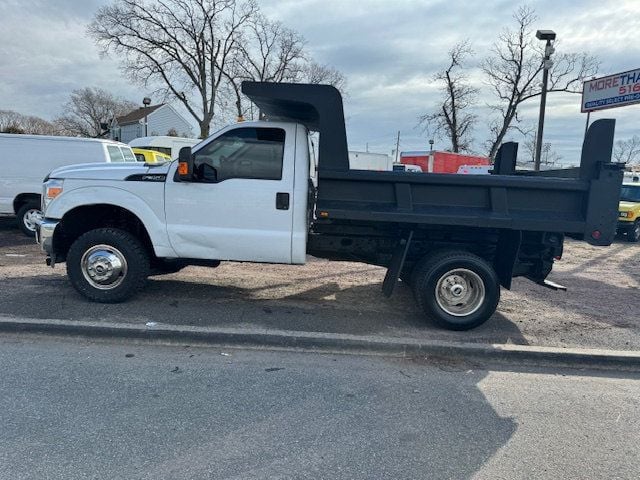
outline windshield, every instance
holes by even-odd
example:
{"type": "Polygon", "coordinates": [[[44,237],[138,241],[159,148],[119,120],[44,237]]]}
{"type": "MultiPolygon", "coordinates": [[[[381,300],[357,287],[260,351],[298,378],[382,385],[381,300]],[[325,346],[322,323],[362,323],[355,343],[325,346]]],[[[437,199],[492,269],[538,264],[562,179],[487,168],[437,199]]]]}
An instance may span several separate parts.
{"type": "Polygon", "coordinates": [[[640,202],[640,184],[636,185],[622,185],[622,189],[620,193],[620,200],[624,200],[626,202],[640,202]]]}
{"type": "Polygon", "coordinates": [[[137,146],[136,148],[155,151],[158,152],[171,156],[171,148],[169,147],[146,146],[137,146]]]}
{"type": "Polygon", "coordinates": [[[121,147],[122,153],[123,153],[124,161],[129,162],[133,162],[137,161],[136,157],[133,153],[131,149],[127,147],[121,147]]]}
{"type": "Polygon", "coordinates": [[[623,185],[621,192],[621,200],[623,201],[636,202],[640,202],[640,185],[634,186],[636,185],[623,185]]]}
{"type": "Polygon", "coordinates": [[[114,145],[107,145],[107,149],[110,159],[111,163],[120,162],[124,162],[124,156],[121,149],[114,145]]]}

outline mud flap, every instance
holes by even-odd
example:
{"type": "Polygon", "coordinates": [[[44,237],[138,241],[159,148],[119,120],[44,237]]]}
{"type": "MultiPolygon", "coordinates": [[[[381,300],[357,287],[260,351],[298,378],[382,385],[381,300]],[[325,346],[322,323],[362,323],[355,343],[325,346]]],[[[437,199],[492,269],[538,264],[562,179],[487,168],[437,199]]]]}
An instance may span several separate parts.
{"type": "Polygon", "coordinates": [[[386,297],[390,297],[392,295],[394,288],[397,283],[404,264],[405,259],[411,243],[413,235],[413,231],[410,231],[407,239],[401,239],[395,248],[382,285],[382,289],[383,293],[386,297]]]}

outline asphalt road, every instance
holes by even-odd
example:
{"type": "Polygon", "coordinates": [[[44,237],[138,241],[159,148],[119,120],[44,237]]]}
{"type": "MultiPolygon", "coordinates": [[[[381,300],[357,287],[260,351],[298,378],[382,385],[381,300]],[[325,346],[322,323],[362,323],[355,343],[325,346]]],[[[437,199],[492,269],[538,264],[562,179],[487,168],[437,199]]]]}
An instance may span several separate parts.
{"type": "Polygon", "coordinates": [[[417,308],[409,288],[400,281],[392,298],[386,299],[379,291],[385,269],[356,263],[323,261],[311,258],[306,266],[268,265],[226,262],[216,269],[190,267],[176,274],[150,278],[146,289],[129,302],[116,305],[90,303],[80,296],[69,284],[64,263],[53,269],[44,266],[44,257],[35,244],[13,228],[12,221],[0,218],[0,317],[10,319],[46,319],[77,320],[144,325],[149,321],[164,325],[296,331],[374,336],[380,338],[410,338],[422,341],[468,342],[563,347],[574,347],[640,351],[640,245],[619,241],[607,248],[592,247],[583,242],[567,241],[565,255],[555,266],[551,279],[569,287],[568,292],[554,292],[517,277],[511,291],[503,290],[501,302],[495,315],[481,327],[468,332],[451,332],[435,327],[417,308]]]}
{"type": "Polygon", "coordinates": [[[635,479],[640,469],[640,380],[636,377],[603,378],[585,372],[487,371],[477,365],[408,359],[212,349],[82,342],[44,337],[7,336],[0,341],[0,479],[77,479],[96,478],[149,479],[287,479],[291,478],[356,479],[456,479],[581,478],[635,479]]]}

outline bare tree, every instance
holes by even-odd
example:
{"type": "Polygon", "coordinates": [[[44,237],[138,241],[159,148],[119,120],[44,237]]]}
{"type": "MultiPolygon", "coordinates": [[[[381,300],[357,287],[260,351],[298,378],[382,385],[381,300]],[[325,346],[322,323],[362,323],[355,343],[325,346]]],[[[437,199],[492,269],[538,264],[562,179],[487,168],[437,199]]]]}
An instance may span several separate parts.
{"type": "Polygon", "coordinates": [[[26,133],[22,127],[23,121],[24,116],[16,112],[8,110],[0,110],[0,133],[26,133]]]}
{"type": "Polygon", "coordinates": [[[115,96],[103,89],[92,87],[87,87],[73,91],[68,102],[64,106],[62,115],[53,121],[64,135],[90,137],[101,137],[105,132],[101,124],[107,124],[115,117],[127,114],[136,108],[136,103],[115,96]]]}
{"type": "Polygon", "coordinates": [[[305,51],[305,39],[298,33],[286,27],[280,22],[270,20],[261,14],[257,14],[247,22],[236,50],[230,69],[226,72],[226,76],[235,97],[236,116],[241,120],[246,114],[247,107],[241,94],[241,82],[247,80],[281,83],[282,82],[303,82],[317,84],[321,83],[335,85],[340,91],[344,89],[346,83],[343,75],[336,69],[313,61],[305,51]]]}
{"type": "Polygon", "coordinates": [[[476,102],[479,90],[468,83],[468,75],[463,71],[465,59],[473,53],[468,41],[464,41],[455,45],[448,53],[449,62],[447,68],[435,74],[433,80],[441,84],[442,98],[441,102],[434,111],[419,117],[419,122],[433,134],[439,137],[446,137],[451,141],[451,152],[469,151],[471,147],[470,134],[478,117],[469,111],[476,102]]]}
{"type": "MultiPolygon", "coordinates": [[[[524,154],[524,160],[520,163],[533,167],[535,161],[536,143],[535,129],[529,132],[522,144],[522,151],[524,154]]],[[[549,142],[543,142],[541,150],[541,164],[549,167],[553,167],[559,164],[563,157],[554,150],[552,148],[552,144],[549,142]]]]}
{"type": "Polygon", "coordinates": [[[347,84],[346,79],[342,73],[334,67],[327,65],[318,63],[314,61],[309,61],[303,68],[301,81],[306,83],[331,85],[338,89],[343,95],[346,95],[347,84]]]}
{"type": "Polygon", "coordinates": [[[59,135],[59,132],[55,125],[48,121],[39,117],[24,115],[14,111],[4,110],[0,110],[0,133],[19,133],[28,134],[51,135],[59,135]]]}
{"type": "Polygon", "coordinates": [[[635,135],[627,140],[620,140],[615,143],[613,154],[614,160],[617,162],[623,162],[631,165],[640,163],[640,136],[635,135]]]}
{"type": "Polygon", "coordinates": [[[102,48],[103,53],[114,53],[122,58],[122,70],[133,80],[145,85],[160,83],[162,93],[179,100],[199,124],[201,138],[209,135],[211,121],[215,113],[219,90],[229,66],[228,62],[236,50],[241,30],[247,22],[257,14],[258,8],[254,0],[154,0],[116,0],[111,4],[100,8],[89,27],[88,32],[102,48]]]}
{"type": "Polygon", "coordinates": [[[241,81],[248,80],[271,82],[293,82],[299,79],[305,63],[304,47],[305,41],[303,37],[296,32],[287,28],[280,22],[270,20],[263,15],[258,13],[248,20],[236,45],[233,57],[229,63],[229,67],[224,73],[235,97],[236,112],[239,119],[243,118],[246,112],[241,91],[241,81]]]}
{"type": "MultiPolygon", "coordinates": [[[[533,25],[537,18],[533,9],[525,6],[516,10],[514,17],[518,27],[514,30],[506,30],[501,33],[493,47],[491,55],[482,62],[482,69],[497,100],[491,107],[498,116],[490,125],[492,137],[488,143],[489,156],[493,158],[509,129],[516,128],[519,122],[518,109],[522,103],[541,94],[540,80],[543,70],[543,60],[544,44],[534,38],[533,25]]],[[[596,58],[585,53],[563,53],[553,56],[554,63],[549,72],[549,83],[548,92],[561,92],[580,93],[580,88],[584,79],[595,75],[600,64],[596,58]]]]}

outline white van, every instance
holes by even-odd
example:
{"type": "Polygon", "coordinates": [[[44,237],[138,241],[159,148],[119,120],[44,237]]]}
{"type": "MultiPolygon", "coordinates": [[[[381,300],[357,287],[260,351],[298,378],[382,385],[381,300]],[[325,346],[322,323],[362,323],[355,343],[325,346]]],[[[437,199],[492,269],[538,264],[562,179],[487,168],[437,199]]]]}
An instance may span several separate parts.
{"type": "Polygon", "coordinates": [[[129,146],[137,148],[157,151],[171,156],[172,159],[177,159],[180,149],[184,147],[192,147],[202,141],[200,139],[168,136],[148,136],[134,139],[129,142],[129,146]]]}
{"type": "Polygon", "coordinates": [[[42,184],[44,178],[54,169],[62,166],[85,163],[118,162],[136,162],[136,157],[128,145],[110,140],[69,137],[15,134],[0,134],[0,215],[17,215],[19,228],[27,235],[35,236],[35,220],[39,215],[40,211],[42,184]]]}

